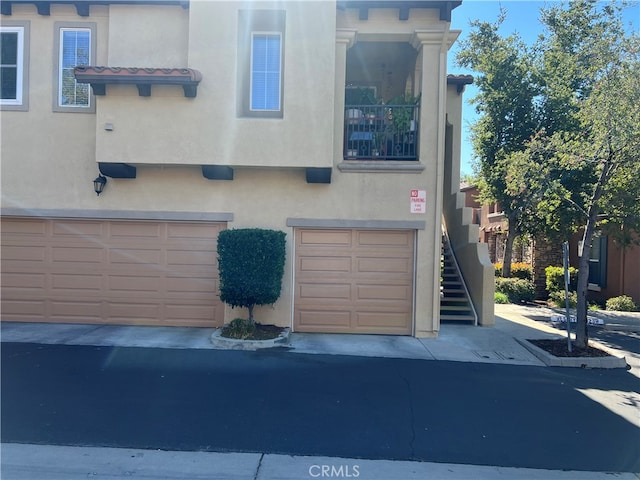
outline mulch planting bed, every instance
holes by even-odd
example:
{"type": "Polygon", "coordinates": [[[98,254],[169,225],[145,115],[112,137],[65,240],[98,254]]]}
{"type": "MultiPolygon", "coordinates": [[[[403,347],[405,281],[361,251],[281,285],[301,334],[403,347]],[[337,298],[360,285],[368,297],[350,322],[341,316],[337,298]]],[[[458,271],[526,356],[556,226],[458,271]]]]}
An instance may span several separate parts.
{"type": "Polygon", "coordinates": [[[572,352],[568,351],[567,339],[555,339],[553,340],[527,340],[531,343],[536,346],[557,357],[609,357],[611,355],[604,351],[592,346],[588,346],[586,349],[578,348],[574,345],[572,345],[572,352]]]}

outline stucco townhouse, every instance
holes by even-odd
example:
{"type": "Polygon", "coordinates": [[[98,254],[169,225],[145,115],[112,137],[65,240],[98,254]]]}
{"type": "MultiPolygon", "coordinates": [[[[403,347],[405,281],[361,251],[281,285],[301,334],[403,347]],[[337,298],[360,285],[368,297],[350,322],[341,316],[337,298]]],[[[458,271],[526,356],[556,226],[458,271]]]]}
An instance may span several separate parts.
{"type": "Polygon", "coordinates": [[[220,0],[118,0],[1,1],[2,321],[93,323],[215,327],[244,314],[224,305],[218,298],[216,238],[221,229],[253,227],[283,230],[287,235],[287,258],[281,298],[273,305],[255,310],[259,322],[291,327],[298,332],[342,332],[436,336],[440,328],[443,230],[455,255],[478,325],[493,324],[493,270],[459,188],[462,93],[472,77],[447,74],[447,54],[460,32],[449,29],[459,1],[339,0],[220,0]]]}

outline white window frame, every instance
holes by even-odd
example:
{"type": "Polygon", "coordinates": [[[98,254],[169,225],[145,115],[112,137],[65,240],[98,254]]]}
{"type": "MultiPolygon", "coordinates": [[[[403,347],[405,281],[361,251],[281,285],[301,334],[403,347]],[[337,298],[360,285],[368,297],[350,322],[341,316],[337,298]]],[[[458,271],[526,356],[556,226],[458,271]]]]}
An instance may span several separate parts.
{"type": "Polygon", "coordinates": [[[5,20],[0,28],[0,32],[5,33],[17,33],[16,78],[16,94],[14,99],[0,99],[0,109],[5,110],[13,110],[24,111],[28,110],[28,89],[29,29],[30,25],[28,21],[22,21],[14,22],[5,20]]]}
{"type": "Polygon", "coordinates": [[[88,86],[88,105],[63,105],[62,100],[63,76],[63,36],[65,32],[74,31],[81,31],[89,33],[89,65],[91,65],[96,57],[96,23],[72,22],[56,22],[54,39],[55,45],[54,85],[53,94],[53,103],[52,108],[54,112],[95,113],[95,99],[91,87],[88,86]]]}
{"type": "MultiPolygon", "coordinates": [[[[282,109],[282,62],[283,44],[282,32],[276,31],[251,31],[250,76],[250,111],[255,112],[280,112],[282,109]],[[253,104],[254,84],[254,67],[253,63],[254,53],[254,41],[258,37],[278,37],[278,58],[279,62],[278,67],[277,104],[278,104],[277,108],[258,108],[253,104]]],[[[269,70],[263,73],[270,73],[269,70]]]]}

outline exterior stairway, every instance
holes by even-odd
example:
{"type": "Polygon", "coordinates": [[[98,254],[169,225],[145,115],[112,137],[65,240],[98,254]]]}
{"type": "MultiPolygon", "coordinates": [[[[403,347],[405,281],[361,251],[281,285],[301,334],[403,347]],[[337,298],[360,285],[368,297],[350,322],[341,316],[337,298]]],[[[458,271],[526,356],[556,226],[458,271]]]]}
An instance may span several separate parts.
{"type": "Polygon", "coordinates": [[[440,306],[440,318],[441,322],[466,322],[477,324],[477,316],[470,299],[469,294],[465,286],[455,258],[450,247],[446,235],[443,235],[442,246],[441,269],[440,306]]]}

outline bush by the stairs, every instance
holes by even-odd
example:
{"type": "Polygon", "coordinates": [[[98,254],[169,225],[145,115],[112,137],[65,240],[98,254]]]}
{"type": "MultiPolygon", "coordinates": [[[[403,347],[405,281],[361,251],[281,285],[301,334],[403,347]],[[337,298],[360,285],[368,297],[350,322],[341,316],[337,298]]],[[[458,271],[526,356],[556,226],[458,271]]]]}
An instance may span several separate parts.
{"type": "Polygon", "coordinates": [[[495,288],[496,292],[505,294],[511,303],[517,303],[530,302],[535,299],[535,286],[532,281],[515,278],[496,278],[496,283],[495,288]]]}

